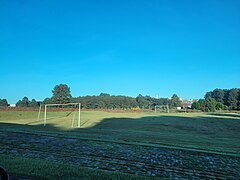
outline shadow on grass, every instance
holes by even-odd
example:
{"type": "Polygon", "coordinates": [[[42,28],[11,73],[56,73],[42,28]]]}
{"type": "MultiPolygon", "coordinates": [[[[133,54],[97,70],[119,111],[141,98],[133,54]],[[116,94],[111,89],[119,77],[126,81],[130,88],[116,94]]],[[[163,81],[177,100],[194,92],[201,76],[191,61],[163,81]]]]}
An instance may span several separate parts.
{"type": "MultiPolygon", "coordinates": [[[[240,131],[240,120],[231,118],[234,116],[216,117],[215,113],[214,116],[208,116],[190,117],[178,115],[169,115],[149,116],[138,118],[106,118],[92,127],[86,128],[76,128],[64,129],[53,124],[48,124],[44,127],[43,125],[27,125],[4,123],[0,123],[0,132],[8,131],[13,132],[36,133],[44,135],[52,135],[60,137],[64,137],[85,139],[112,142],[144,143],[151,145],[163,145],[181,147],[185,147],[197,149],[215,150],[218,151],[239,153],[240,149],[239,143],[240,131]]],[[[232,115],[231,113],[226,115],[232,115]]]]}
{"type": "MultiPolygon", "coordinates": [[[[80,128],[64,129],[52,124],[48,124],[44,127],[43,125],[29,125],[5,123],[0,123],[0,137],[5,137],[6,148],[11,144],[7,141],[15,142],[10,145],[17,148],[21,147],[25,150],[25,146],[20,146],[26,143],[33,144],[43,144],[47,149],[47,154],[49,149],[54,149],[55,145],[65,147],[60,145],[64,141],[78,146],[82,146],[84,141],[93,149],[95,144],[99,144],[104,147],[107,145],[110,149],[112,147],[107,144],[114,143],[118,143],[116,148],[123,148],[119,144],[131,145],[132,149],[140,148],[138,146],[143,146],[147,148],[152,147],[156,147],[177,149],[186,150],[187,157],[190,151],[228,155],[240,157],[240,143],[239,139],[240,135],[240,120],[231,116],[227,116],[223,117],[215,115],[192,117],[181,115],[161,115],[157,116],[148,116],[137,118],[106,118],[92,127],[86,128],[80,128]],[[27,133],[24,137],[23,133],[27,133]]],[[[39,161],[31,159],[24,161],[20,158],[13,157],[12,160],[6,160],[5,165],[10,169],[14,169],[11,174],[23,175],[32,175],[34,171],[36,176],[32,178],[37,180],[40,176],[44,178],[50,174],[52,175],[52,179],[56,178],[56,171],[62,179],[66,175],[85,178],[87,176],[91,179],[101,176],[103,180],[110,176],[114,179],[126,179],[126,175],[122,174],[110,175],[106,172],[84,169],[79,170],[79,166],[69,168],[69,164],[59,165],[53,162],[39,161]],[[37,170],[33,171],[34,167],[37,170]]],[[[36,146],[28,146],[34,149],[36,146]]],[[[204,154],[207,158],[209,154],[204,154]]],[[[86,121],[81,124],[83,126],[86,121]]],[[[109,150],[107,153],[111,153],[109,150]]],[[[72,146],[70,146],[71,151],[72,146]]],[[[128,178],[135,179],[130,177],[128,178]]]]}

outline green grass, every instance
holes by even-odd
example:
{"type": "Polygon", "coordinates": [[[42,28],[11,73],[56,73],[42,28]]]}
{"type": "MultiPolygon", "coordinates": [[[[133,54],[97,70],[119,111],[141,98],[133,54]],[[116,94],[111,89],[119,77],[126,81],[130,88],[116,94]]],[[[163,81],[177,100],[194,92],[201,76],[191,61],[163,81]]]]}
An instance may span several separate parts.
{"type": "MultiPolygon", "coordinates": [[[[82,111],[81,116],[81,129],[75,128],[71,128],[71,122],[73,113],[69,114],[69,112],[49,112],[48,115],[47,126],[43,128],[43,112],[40,118],[42,121],[37,121],[37,112],[9,111],[0,111],[0,121],[1,125],[0,130],[16,131],[38,133],[50,135],[56,135],[63,134],[70,137],[93,139],[105,141],[123,142],[130,143],[135,143],[153,146],[167,146],[179,148],[185,148],[209,151],[220,153],[228,153],[240,156],[240,145],[239,141],[240,133],[240,115],[236,114],[215,114],[193,113],[171,113],[167,114],[153,113],[114,113],[94,111],[82,111]]],[[[75,127],[77,126],[77,121],[75,118],[75,127]]],[[[77,111],[74,116],[77,117],[77,111]]]]}
{"type": "Polygon", "coordinates": [[[0,165],[4,167],[8,170],[7,172],[8,174],[12,174],[17,177],[25,178],[38,179],[63,179],[74,180],[81,179],[83,180],[102,179],[108,180],[113,179],[120,180],[124,179],[128,180],[147,179],[139,176],[131,175],[130,175],[122,173],[108,172],[100,170],[95,170],[86,168],[82,168],[77,166],[51,162],[42,160],[28,159],[29,158],[12,157],[4,155],[0,155],[0,165]]]}
{"type": "MultiPolygon", "coordinates": [[[[74,113],[64,112],[48,112],[47,126],[43,127],[43,112],[40,118],[41,120],[37,122],[37,116],[38,112],[10,111],[0,111],[0,131],[3,132],[7,131],[36,134],[41,134],[49,136],[61,136],[82,139],[89,139],[106,143],[113,142],[127,144],[156,147],[162,147],[178,149],[185,149],[195,151],[223,154],[227,154],[233,156],[240,157],[240,115],[232,113],[224,114],[188,113],[173,113],[165,114],[146,112],[148,113],[116,113],[93,111],[82,111],[81,116],[81,128],[75,128],[71,128],[71,121],[74,113]]],[[[26,176],[35,179],[56,179],[56,177],[61,177],[70,176],[74,179],[133,179],[137,177],[129,175],[112,173],[81,168],[71,165],[64,165],[51,162],[15,157],[8,157],[6,155],[0,155],[0,161],[4,167],[10,169],[9,173],[19,176],[26,176]],[[97,176],[102,178],[95,178],[97,176]]],[[[75,120],[75,127],[77,126],[77,120],[75,120]]],[[[77,112],[74,116],[77,117],[77,112]]]]}

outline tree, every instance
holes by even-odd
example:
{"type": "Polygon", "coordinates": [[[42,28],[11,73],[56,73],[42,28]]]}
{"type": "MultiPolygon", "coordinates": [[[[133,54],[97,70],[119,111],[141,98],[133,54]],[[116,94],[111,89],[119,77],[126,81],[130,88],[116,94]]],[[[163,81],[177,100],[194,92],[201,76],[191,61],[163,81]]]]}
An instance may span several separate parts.
{"type": "Polygon", "coordinates": [[[207,112],[212,112],[216,111],[216,107],[217,101],[216,103],[215,99],[211,98],[207,98],[205,101],[205,106],[204,111],[207,112]]]}
{"type": "MultiPolygon", "coordinates": [[[[240,109],[240,89],[236,88],[232,88],[234,89],[216,89],[212,91],[206,93],[205,98],[205,100],[209,98],[213,98],[216,102],[220,102],[221,103],[225,106],[229,106],[228,107],[224,107],[225,109],[229,107],[229,109],[233,109],[235,110],[240,109]]],[[[219,103],[218,106],[221,106],[219,103]]]]}
{"type": "Polygon", "coordinates": [[[201,108],[200,103],[197,101],[196,101],[192,103],[191,108],[195,110],[200,110],[201,108]]]}
{"type": "Polygon", "coordinates": [[[29,103],[29,106],[35,108],[35,107],[39,107],[39,105],[35,99],[31,99],[33,100],[29,103]]]}
{"type": "Polygon", "coordinates": [[[228,105],[230,109],[237,109],[238,107],[238,97],[239,89],[233,88],[235,89],[231,89],[228,94],[227,101],[227,105],[228,105]]]}
{"type": "Polygon", "coordinates": [[[154,108],[152,107],[154,102],[153,103],[153,98],[152,98],[149,96],[145,96],[145,97],[147,101],[145,102],[148,104],[146,104],[148,107],[148,109],[151,109],[151,107],[154,108]]]}
{"type": "Polygon", "coordinates": [[[100,96],[107,97],[110,97],[110,94],[106,93],[100,93],[99,97],[100,96]]]}
{"type": "Polygon", "coordinates": [[[212,91],[208,92],[207,92],[204,97],[204,99],[211,98],[213,97],[212,92],[212,91]]]}
{"type": "Polygon", "coordinates": [[[170,104],[170,102],[168,98],[158,98],[160,99],[156,99],[156,105],[166,105],[170,104]]]}
{"type": "Polygon", "coordinates": [[[224,103],[223,104],[227,106],[228,104],[227,100],[228,102],[228,98],[229,92],[230,90],[225,89],[223,90],[225,95],[224,96],[224,103]]]}
{"type": "Polygon", "coordinates": [[[170,101],[170,106],[173,107],[180,107],[182,103],[179,97],[175,94],[173,94],[170,101]]]}
{"type": "Polygon", "coordinates": [[[45,98],[42,103],[45,104],[51,104],[52,103],[52,99],[50,98],[45,98]]]}
{"type": "Polygon", "coordinates": [[[140,94],[136,97],[136,101],[139,107],[142,108],[150,108],[151,104],[151,100],[150,96],[143,96],[140,94]]]}
{"type": "Polygon", "coordinates": [[[205,111],[206,101],[203,99],[199,99],[198,104],[199,102],[200,109],[199,110],[205,111]]]}
{"type": "Polygon", "coordinates": [[[240,90],[239,88],[238,97],[238,110],[240,110],[240,90]]]}
{"type": "Polygon", "coordinates": [[[221,89],[215,89],[212,93],[212,98],[214,98],[217,102],[224,103],[225,91],[221,89]]]}
{"type": "Polygon", "coordinates": [[[227,110],[229,108],[227,106],[222,103],[218,102],[217,102],[215,106],[216,110],[227,110]]]}
{"type": "Polygon", "coordinates": [[[201,110],[205,112],[213,112],[217,110],[227,110],[228,108],[227,106],[220,102],[218,102],[213,98],[209,97],[205,99],[201,99],[197,101],[193,102],[192,107],[192,109],[199,110],[201,110]]]}
{"type": "Polygon", "coordinates": [[[30,102],[28,98],[27,97],[23,97],[23,99],[18,101],[16,104],[17,107],[29,107],[30,102]]]}
{"type": "Polygon", "coordinates": [[[6,99],[0,99],[0,107],[7,107],[8,105],[8,103],[6,99]]]}
{"type": "Polygon", "coordinates": [[[71,96],[72,98],[71,94],[70,89],[66,84],[58,84],[60,85],[56,85],[52,91],[53,94],[52,99],[51,97],[53,103],[64,104],[69,103],[70,101],[71,96]]]}

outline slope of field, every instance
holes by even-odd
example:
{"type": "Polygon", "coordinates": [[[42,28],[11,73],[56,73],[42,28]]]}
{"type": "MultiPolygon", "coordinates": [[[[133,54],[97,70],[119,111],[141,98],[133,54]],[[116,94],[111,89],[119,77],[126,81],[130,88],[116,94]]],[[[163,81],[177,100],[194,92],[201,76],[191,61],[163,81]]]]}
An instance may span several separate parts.
{"type": "MultiPolygon", "coordinates": [[[[72,119],[74,112],[48,112],[47,127],[43,126],[43,116],[37,122],[37,112],[9,111],[0,111],[0,127],[1,145],[0,158],[4,156],[20,158],[35,159],[43,160],[52,163],[63,163],[68,164],[74,167],[85,167],[97,169],[137,175],[139,176],[174,178],[174,177],[219,178],[234,178],[239,177],[240,159],[240,143],[239,139],[240,135],[240,116],[237,114],[223,114],[181,113],[169,114],[147,113],[115,113],[92,111],[83,111],[81,115],[81,128],[71,128],[72,119]]],[[[12,163],[8,160],[5,165],[12,163]]],[[[18,174],[15,170],[11,172],[18,174]]],[[[102,171],[98,171],[99,176],[102,171]]]]}

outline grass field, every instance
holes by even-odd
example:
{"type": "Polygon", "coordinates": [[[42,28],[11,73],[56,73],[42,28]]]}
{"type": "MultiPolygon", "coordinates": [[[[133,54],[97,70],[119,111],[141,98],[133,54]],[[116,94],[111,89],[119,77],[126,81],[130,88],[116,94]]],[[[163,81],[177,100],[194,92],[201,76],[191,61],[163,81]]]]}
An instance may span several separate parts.
{"type": "MultiPolygon", "coordinates": [[[[210,150],[218,152],[231,153],[239,155],[240,145],[239,147],[240,127],[240,115],[236,114],[215,114],[193,113],[177,113],[167,114],[145,113],[114,113],[95,111],[83,111],[81,115],[81,128],[71,128],[72,116],[69,112],[48,112],[47,127],[43,127],[43,112],[40,118],[41,120],[37,122],[37,112],[11,111],[0,111],[0,118],[1,128],[7,129],[11,131],[24,131],[37,132],[49,134],[57,134],[62,133],[71,136],[82,138],[94,138],[107,141],[120,141],[136,143],[145,143],[151,145],[165,145],[206,150],[210,150]]],[[[74,126],[77,127],[77,120],[76,118],[74,126]]],[[[75,112],[75,117],[77,117],[77,112],[75,112]]]]}
{"type": "MultiPolygon", "coordinates": [[[[69,112],[48,112],[47,126],[43,127],[43,113],[41,116],[39,121],[37,121],[37,112],[11,111],[0,111],[0,132],[12,132],[27,133],[51,136],[56,137],[65,137],[86,140],[92,140],[103,143],[115,143],[129,145],[137,145],[147,147],[160,147],[174,149],[190,150],[196,152],[201,152],[224,155],[240,158],[240,130],[240,115],[232,113],[224,114],[188,113],[171,113],[167,114],[153,113],[147,112],[149,113],[117,113],[94,111],[82,111],[81,116],[81,128],[71,128],[73,113],[69,112]]],[[[75,120],[74,126],[77,127],[77,120],[75,120]]],[[[14,171],[13,174],[19,174],[14,171]]],[[[75,117],[77,117],[77,113],[75,113],[75,117]]]]}

